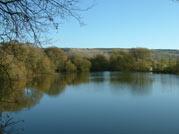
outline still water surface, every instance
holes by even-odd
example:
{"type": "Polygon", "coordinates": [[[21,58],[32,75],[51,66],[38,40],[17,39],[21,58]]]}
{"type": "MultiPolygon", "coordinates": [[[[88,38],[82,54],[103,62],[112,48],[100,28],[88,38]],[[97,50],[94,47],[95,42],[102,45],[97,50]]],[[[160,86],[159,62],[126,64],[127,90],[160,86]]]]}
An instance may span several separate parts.
{"type": "Polygon", "coordinates": [[[120,134],[175,134],[179,133],[179,76],[175,75],[144,73],[130,73],[108,72],[102,73],[65,74],[38,77],[11,83],[1,83],[0,88],[0,134],[8,133],[27,134],[120,134]]]}

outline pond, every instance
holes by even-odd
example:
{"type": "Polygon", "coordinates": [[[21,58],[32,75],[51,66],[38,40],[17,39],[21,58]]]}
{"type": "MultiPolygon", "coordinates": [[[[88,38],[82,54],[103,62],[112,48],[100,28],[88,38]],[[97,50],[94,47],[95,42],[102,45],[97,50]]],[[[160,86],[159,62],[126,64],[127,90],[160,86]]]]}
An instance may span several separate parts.
{"type": "Polygon", "coordinates": [[[87,73],[75,74],[77,73],[54,75],[47,75],[9,83],[10,82],[0,83],[0,133],[15,134],[13,133],[24,134],[120,134],[118,133],[127,134],[174,134],[179,133],[179,76],[175,75],[144,73],[100,72],[99,72],[97,73],[87,73]]]}

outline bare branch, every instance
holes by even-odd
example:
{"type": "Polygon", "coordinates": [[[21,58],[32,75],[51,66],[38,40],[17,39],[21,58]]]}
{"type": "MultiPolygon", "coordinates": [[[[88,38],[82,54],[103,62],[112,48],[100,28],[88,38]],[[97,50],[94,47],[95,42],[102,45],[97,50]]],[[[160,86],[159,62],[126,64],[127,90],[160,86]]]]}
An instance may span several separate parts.
{"type": "Polygon", "coordinates": [[[7,41],[18,40],[22,42],[30,42],[34,41],[35,44],[38,45],[40,44],[42,40],[41,39],[42,35],[48,31],[49,31],[49,28],[53,28],[57,29],[61,22],[60,20],[63,20],[69,18],[67,17],[71,17],[75,19],[81,24],[83,24],[82,22],[82,18],[79,13],[81,11],[86,11],[92,8],[93,5],[90,6],[84,9],[79,7],[80,3],[80,0],[0,0],[0,29],[1,27],[0,36],[0,41],[3,42],[7,41]]]}

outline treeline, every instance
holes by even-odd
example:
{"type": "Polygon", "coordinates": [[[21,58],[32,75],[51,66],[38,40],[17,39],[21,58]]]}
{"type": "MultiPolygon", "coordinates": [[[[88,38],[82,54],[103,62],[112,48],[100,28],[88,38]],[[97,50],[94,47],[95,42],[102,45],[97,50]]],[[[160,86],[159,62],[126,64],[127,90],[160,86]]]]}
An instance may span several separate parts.
{"type": "Polygon", "coordinates": [[[83,57],[77,55],[70,57],[67,56],[64,51],[63,51],[59,48],[54,47],[48,48],[41,48],[33,46],[32,45],[27,43],[25,44],[17,42],[9,42],[7,43],[1,43],[0,48],[0,78],[3,79],[9,79],[11,78],[16,79],[23,78],[29,76],[44,74],[49,74],[57,72],[85,72],[90,71],[91,66],[91,62],[87,59],[83,57]]]}
{"type": "Polygon", "coordinates": [[[162,58],[158,60],[152,58],[152,51],[148,49],[144,48],[135,48],[128,50],[124,50],[114,49],[110,56],[108,57],[107,57],[103,55],[98,55],[93,58],[90,59],[90,60],[92,64],[91,71],[120,71],[139,72],[146,72],[165,73],[169,73],[178,74],[179,72],[179,60],[175,59],[162,58]]]}
{"type": "Polygon", "coordinates": [[[136,48],[129,50],[120,50],[116,49],[107,57],[103,55],[97,55],[92,58],[86,58],[79,55],[67,56],[64,51],[59,48],[55,47],[45,48],[41,48],[33,46],[27,43],[25,44],[17,42],[10,42],[6,43],[0,43],[0,78],[4,79],[11,78],[17,79],[25,77],[30,76],[41,74],[49,74],[57,72],[78,72],[101,71],[129,71],[146,72],[153,71],[151,72],[172,73],[179,73],[179,61],[175,59],[164,59],[156,60],[152,58],[152,51],[148,49],[142,48],[136,48]]]}

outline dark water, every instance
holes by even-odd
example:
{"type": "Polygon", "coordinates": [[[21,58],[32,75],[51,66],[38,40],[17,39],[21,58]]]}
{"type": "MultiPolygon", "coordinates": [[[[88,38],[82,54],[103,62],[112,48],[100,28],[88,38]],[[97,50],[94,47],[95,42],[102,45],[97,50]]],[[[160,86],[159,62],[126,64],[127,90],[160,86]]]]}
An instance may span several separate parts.
{"type": "Polygon", "coordinates": [[[126,73],[107,72],[103,73],[67,74],[44,76],[29,79],[11,83],[7,82],[0,84],[0,134],[8,133],[13,134],[92,134],[169,134],[179,134],[179,76],[175,75],[170,75],[146,73],[126,73]]]}

